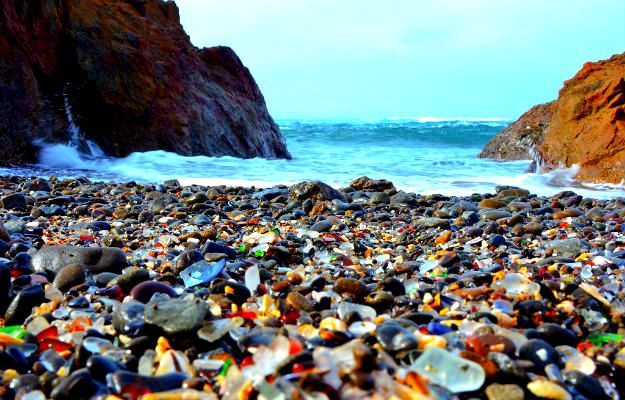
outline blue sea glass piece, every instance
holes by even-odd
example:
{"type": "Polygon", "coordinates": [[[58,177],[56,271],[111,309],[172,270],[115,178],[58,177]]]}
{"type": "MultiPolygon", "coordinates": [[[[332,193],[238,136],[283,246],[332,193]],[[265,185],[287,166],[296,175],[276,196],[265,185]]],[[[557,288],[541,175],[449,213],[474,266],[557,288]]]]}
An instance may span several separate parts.
{"type": "Polygon", "coordinates": [[[180,274],[186,288],[190,288],[199,285],[211,282],[215,278],[222,272],[226,264],[226,259],[222,259],[222,260],[212,263],[202,260],[195,263],[183,270],[180,274]]]}

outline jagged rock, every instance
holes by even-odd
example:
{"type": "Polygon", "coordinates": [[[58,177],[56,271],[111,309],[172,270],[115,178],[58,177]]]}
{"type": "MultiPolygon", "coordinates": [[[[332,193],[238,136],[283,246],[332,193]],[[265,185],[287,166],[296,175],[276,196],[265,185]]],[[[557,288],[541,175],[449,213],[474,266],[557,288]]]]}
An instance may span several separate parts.
{"type": "Polygon", "coordinates": [[[530,170],[537,168],[541,171],[548,171],[556,168],[578,166],[577,179],[588,181],[618,183],[625,179],[625,53],[615,55],[607,60],[586,63],[574,77],[564,83],[557,100],[533,107],[518,120],[490,140],[478,157],[510,160],[525,159],[535,160],[530,170]]]}
{"type": "Polygon", "coordinates": [[[545,137],[537,152],[543,161],[543,170],[549,170],[563,166],[570,167],[577,164],[581,167],[576,177],[582,180],[618,183],[625,178],[625,52],[607,60],[586,63],[580,71],[571,79],[565,82],[554,105],[551,121],[545,131],[545,137]]]}
{"type": "Polygon", "coordinates": [[[283,137],[267,110],[263,96],[247,68],[229,47],[195,48],[181,26],[177,6],[173,1],[154,0],[136,1],[101,0],[35,0],[26,2],[1,2],[0,7],[0,136],[0,162],[4,164],[34,161],[37,155],[36,141],[67,143],[70,136],[70,121],[74,122],[81,132],[81,141],[92,140],[111,156],[124,156],[132,152],[162,149],[185,155],[227,155],[245,157],[290,158],[283,137]]]}
{"type": "Polygon", "coordinates": [[[541,104],[533,107],[514,122],[489,140],[478,156],[480,158],[489,158],[501,160],[524,160],[533,159],[531,152],[542,140],[545,127],[549,124],[551,111],[554,102],[541,104]]]}
{"type": "Polygon", "coordinates": [[[321,201],[337,199],[344,202],[347,201],[347,197],[343,193],[320,181],[305,181],[293,185],[289,190],[291,198],[301,201],[308,199],[315,201],[321,201]]]}
{"type": "Polygon", "coordinates": [[[355,180],[350,183],[351,187],[357,190],[373,191],[378,192],[389,190],[396,190],[394,185],[391,181],[384,179],[375,180],[370,178],[366,176],[363,176],[355,180]]]}

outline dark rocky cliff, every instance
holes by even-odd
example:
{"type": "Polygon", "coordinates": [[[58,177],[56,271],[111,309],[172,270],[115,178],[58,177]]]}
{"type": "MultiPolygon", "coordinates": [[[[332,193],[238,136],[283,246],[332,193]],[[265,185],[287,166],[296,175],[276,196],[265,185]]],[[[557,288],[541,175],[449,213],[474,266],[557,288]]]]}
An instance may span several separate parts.
{"type": "Polygon", "coordinates": [[[185,155],[228,155],[243,157],[290,158],[284,139],[267,110],[264,98],[249,71],[229,47],[198,49],[192,46],[179,21],[178,8],[174,2],[159,0],[49,0],[18,1],[8,0],[0,3],[0,159],[5,164],[33,161],[37,155],[32,141],[68,142],[70,138],[69,109],[82,140],[93,140],[110,156],[124,156],[132,152],[161,149],[185,155]]]}

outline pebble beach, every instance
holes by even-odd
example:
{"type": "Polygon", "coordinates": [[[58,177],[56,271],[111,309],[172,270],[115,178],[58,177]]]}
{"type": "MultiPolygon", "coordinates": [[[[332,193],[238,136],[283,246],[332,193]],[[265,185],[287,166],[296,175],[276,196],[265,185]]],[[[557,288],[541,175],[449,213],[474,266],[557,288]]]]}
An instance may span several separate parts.
{"type": "Polygon", "coordinates": [[[625,264],[625,199],[592,199],[567,190],[551,196],[538,196],[522,188],[498,185],[492,192],[460,196],[400,192],[391,181],[358,178],[342,189],[311,181],[262,189],[249,187],[182,185],[174,179],[160,184],[96,182],[83,177],[67,179],[9,176],[0,178],[0,317],[0,398],[28,400],[59,399],[477,399],[500,400],[533,399],[620,399],[625,390],[623,272],[625,264]]]}

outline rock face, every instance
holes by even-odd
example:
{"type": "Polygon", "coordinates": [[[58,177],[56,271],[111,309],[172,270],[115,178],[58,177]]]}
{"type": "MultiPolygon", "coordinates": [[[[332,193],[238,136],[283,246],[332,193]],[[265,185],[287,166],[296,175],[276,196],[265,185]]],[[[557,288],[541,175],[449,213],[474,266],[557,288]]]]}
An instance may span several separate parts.
{"type": "Polygon", "coordinates": [[[510,160],[525,159],[533,159],[541,171],[548,171],[556,168],[578,166],[577,178],[584,181],[620,183],[625,177],[625,52],[602,61],[586,63],[580,71],[571,79],[565,82],[559,93],[558,99],[553,102],[533,107],[517,121],[489,141],[479,157],[510,160]]]}
{"type": "Polygon", "coordinates": [[[489,140],[481,152],[477,157],[484,158],[489,158],[503,160],[524,160],[534,158],[531,152],[542,140],[545,128],[549,124],[553,102],[541,104],[533,107],[505,129],[489,140]]]}
{"type": "Polygon", "coordinates": [[[290,158],[283,137],[267,110],[263,96],[250,73],[233,51],[226,47],[195,49],[180,24],[178,10],[174,2],[161,0],[36,0],[25,2],[1,2],[0,7],[0,159],[4,164],[31,161],[37,156],[33,140],[68,143],[76,133],[82,146],[90,139],[111,156],[124,156],[132,152],[162,149],[186,155],[227,155],[246,157],[290,158]]]}
{"type": "Polygon", "coordinates": [[[588,181],[597,181],[617,183],[625,178],[625,52],[602,61],[585,64],[581,70],[571,79],[565,82],[554,105],[551,120],[545,131],[545,137],[537,152],[544,162],[543,169],[547,170],[563,166],[569,167],[575,164],[581,166],[576,178],[588,181]]]}

